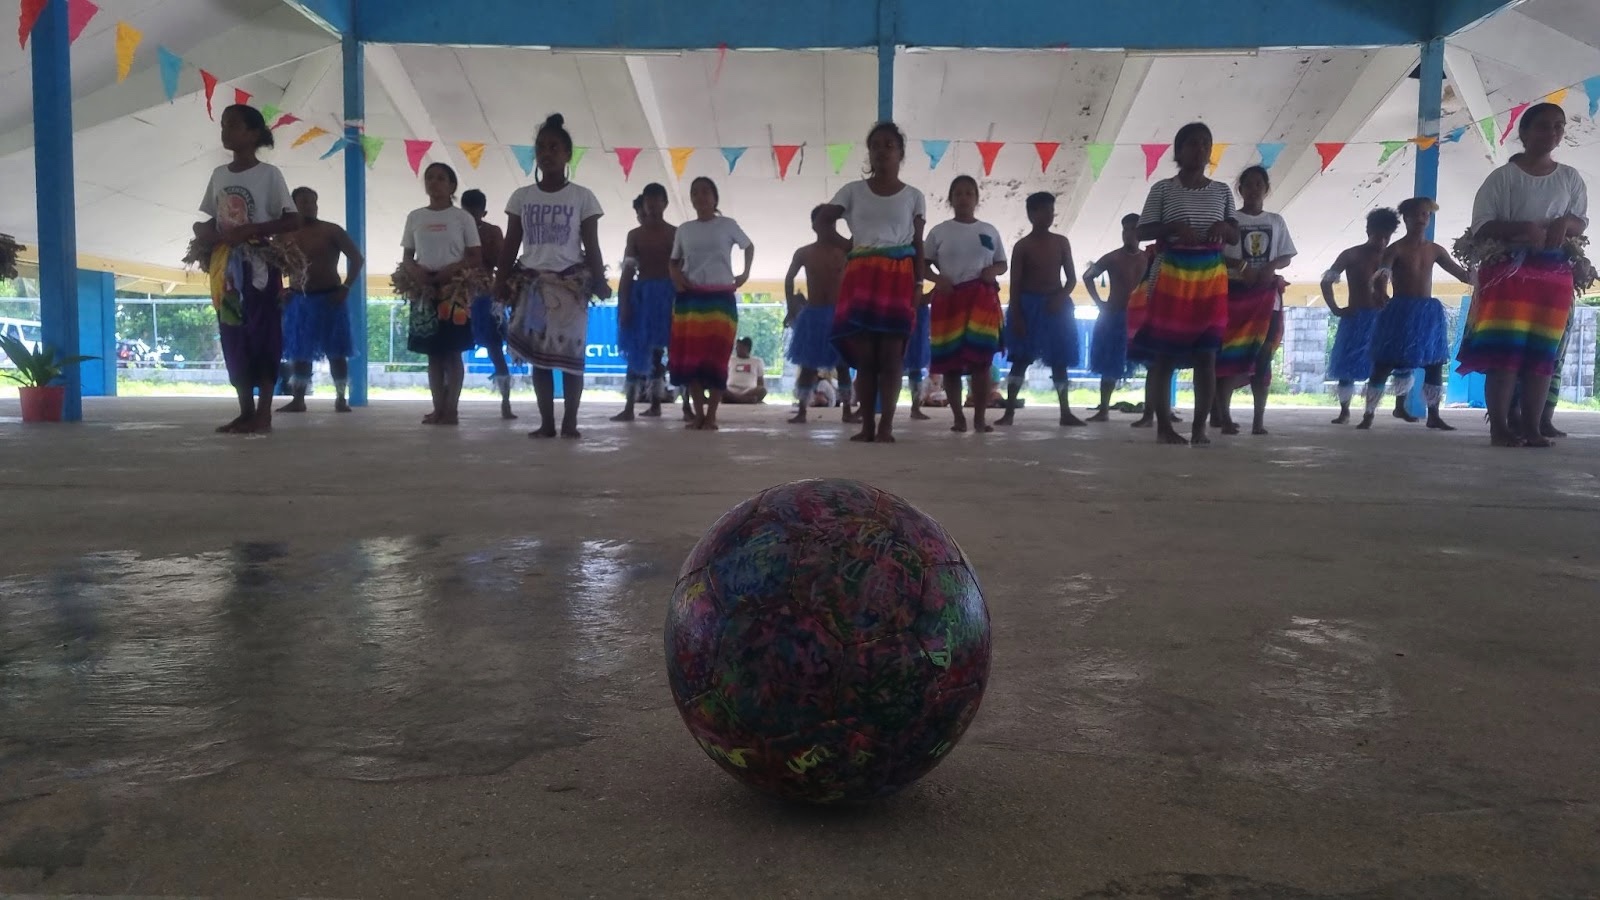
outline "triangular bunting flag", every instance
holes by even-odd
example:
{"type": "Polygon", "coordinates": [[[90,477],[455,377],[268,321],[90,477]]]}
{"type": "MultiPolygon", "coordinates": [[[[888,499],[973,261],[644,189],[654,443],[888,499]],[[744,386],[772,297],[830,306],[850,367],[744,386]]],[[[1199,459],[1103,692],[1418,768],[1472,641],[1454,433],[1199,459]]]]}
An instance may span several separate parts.
{"type": "Polygon", "coordinates": [[[1213,143],[1213,145],[1208,164],[1208,177],[1215,174],[1224,156],[1226,151],[1231,145],[1228,143],[1213,143]]]}
{"type": "Polygon", "coordinates": [[[1486,145],[1492,147],[1495,143],[1495,120],[1492,115],[1481,120],[1476,123],[1483,136],[1486,145]]]}
{"type": "Polygon", "coordinates": [[[713,75],[713,85],[718,83],[723,70],[723,66],[727,56],[729,46],[725,43],[719,43],[717,50],[718,53],[713,75]]]}
{"type": "Polygon", "coordinates": [[[1332,163],[1347,145],[1342,142],[1329,142],[1327,143],[1315,143],[1315,148],[1321,158],[1320,172],[1325,172],[1332,163]]]}
{"type": "MultiPolygon", "coordinates": [[[[327,130],[318,126],[312,126],[293,142],[291,149],[299,147],[309,142],[329,133],[327,130]]],[[[342,142],[336,142],[336,149],[337,145],[342,142]]]]}
{"type": "Polygon", "coordinates": [[[99,7],[90,0],[69,0],[68,7],[68,30],[69,44],[75,43],[90,22],[99,11],[99,7]]]}
{"type": "Polygon", "coordinates": [[[696,150],[692,147],[674,147],[669,149],[671,164],[676,177],[680,180],[682,179],[688,162],[696,150]]]}
{"type": "Polygon", "coordinates": [[[351,144],[350,138],[341,137],[335,141],[329,149],[321,155],[320,160],[326,160],[338,153],[342,149],[351,144]]]}
{"type": "Polygon", "coordinates": [[[835,175],[839,175],[853,148],[853,143],[834,143],[826,145],[826,150],[832,171],[835,175]]]}
{"type": "Polygon", "coordinates": [[[1035,142],[1034,145],[1040,161],[1041,172],[1047,171],[1051,161],[1059,149],[1061,142],[1035,142]]]}
{"type": "Polygon", "coordinates": [[[1523,102],[1518,104],[1511,109],[1509,118],[1504,130],[1500,136],[1499,141],[1503,145],[1515,127],[1522,114],[1528,109],[1531,104],[1527,102],[1523,102]]]}
{"type": "Polygon", "coordinates": [[[534,167],[535,159],[535,151],[533,147],[528,145],[511,145],[510,149],[525,175],[531,175],[534,167]]]}
{"type": "Polygon", "coordinates": [[[366,165],[370,168],[374,166],[385,144],[384,139],[362,134],[359,139],[366,165]]]}
{"type": "Polygon", "coordinates": [[[930,170],[936,169],[949,148],[950,140],[937,140],[923,139],[921,143],[924,151],[929,159],[930,170]]]}
{"type": "Polygon", "coordinates": [[[586,153],[588,148],[584,146],[574,146],[572,150],[567,168],[567,175],[569,179],[575,177],[578,168],[586,153]]]}
{"type": "Polygon", "coordinates": [[[1114,144],[1104,143],[1089,143],[1085,148],[1090,165],[1092,180],[1098,180],[1114,148],[1114,144]]]}
{"type": "Polygon", "coordinates": [[[1260,165],[1264,168],[1270,170],[1275,164],[1286,147],[1286,143],[1257,143],[1257,150],[1260,160],[1260,165]]]}
{"type": "Polygon", "coordinates": [[[728,167],[728,171],[730,175],[734,172],[735,167],[739,160],[746,151],[747,147],[721,147],[720,151],[726,162],[728,167]]]}
{"type": "Polygon", "coordinates": [[[242,89],[236,88],[234,92],[234,101],[235,105],[249,105],[253,95],[242,89]]]}
{"type": "Polygon", "coordinates": [[[641,151],[639,147],[619,147],[614,150],[624,174],[625,180],[629,179],[636,160],[641,151]]]}
{"type": "Polygon", "coordinates": [[[302,121],[296,116],[289,113],[282,113],[271,126],[271,130],[276,130],[302,121]]]}
{"type": "Polygon", "coordinates": [[[262,106],[260,110],[264,119],[270,126],[276,119],[279,115],[281,111],[276,105],[268,103],[262,106]]]}
{"type": "Polygon", "coordinates": [[[1592,119],[1600,115],[1600,76],[1595,76],[1582,81],[1583,89],[1589,101],[1589,115],[1592,119]]]}
{"type": "Polygon", "coordinates": [[[163,46],[158,46],[158,58],[164,93],[169,103],[174,100],[178,89],[183,63],[182,58],[163,46]]]}
{"type": "Polygon", "coordinates": [[[986,141],[978,141],[977,146],[981,158],[985,176],[992,174],[992,169],[1000,149],[1004,146],[1004,142],[986,141]]]}
{"type": "Polygon", "coordinates": [[[1441,139],[1437,136],[1419,136],[1410,140],[1422,151],[1426,151],[1433,148],[1441,139]]]}
{"type": "Polygon", "coordinates": [[[201,68],[200,72],[202,79],[208,117],[214,119],[213,106],[213,99],[216,88],[218,84],[218,80],[215,75],[201,68]]]}
{"type": "Polygon", "coordinates": [[[22,0],[20,11],[18,32],[19,46],[24,47],[40,15],[47,4],[48,0],[22,0]]]}
{"type": "Polygon", "coordinates": [[[1382,151],[1378,163],[1380,166],[1384,164],[1395,154],[1404,148],[1410,142],[1404,141],[1382,141],[1382,151]]]}
{"type": "Polygon", "coordinates": [[[420,173],[421,163],[434,143],[428,140],[406,139],[404,145],[407,160],[415,175],[420,173]]]}
{"type": "Polygon", "coordinates": [[[458,142],[458,147],[466,158],[471,168],[476,169],[480,166],[486,145],[481,142],[458,142]]]}
{"type": "Polygon", "coordinates": [[[1543,102],[1554,104],[1559,106],[1563,103],[1568,93],[1568,88],[1563,87],[1551,92],[1543,98],[1543,102]]]}
{"type": "Polygon", "coordinates": [[[116,26],[115,39],[115,48],[118,83],[124,82],[130,73],[137,49],[142,40],[142,31],[127,23],[119,21],[116,26]]]}
{"type": "Polygon", "coordinates": [[[1442,138],[1442,143],[1456,143],[1462,140],[1469,126],[1463,125],[1454,129],[1442,138]]]}
{"type": "Polygon", "coordinates": [[[774,145],[772,149],[777,163],[780,180],[785,180],[790,166],[800,149],[800,145],[774,145]]]}
{"type": "Polygon", "coordinates": [[[1143,144],[1142,147],[1146,162],[1146,180],[1150,179],[1159,166],[1162,159],[1170,148],[1170,144],[1143,144]]]}

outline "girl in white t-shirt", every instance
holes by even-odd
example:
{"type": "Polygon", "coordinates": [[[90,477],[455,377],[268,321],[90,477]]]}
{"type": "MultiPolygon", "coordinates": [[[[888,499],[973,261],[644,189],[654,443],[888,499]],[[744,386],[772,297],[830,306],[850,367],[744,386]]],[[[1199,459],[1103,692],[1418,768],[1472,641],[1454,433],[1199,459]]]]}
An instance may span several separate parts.
{"type": "Polygon", "coordinates": [[[718,430],[716,415],[727,385],[729,361],[733,353],[737,330],[737,289],[748,281],[755,248],[735,220],[719,214],[719,189],[709,177],[694,178],[689,196],[697,217],[678,226],[670,256],[671,276],[679,293],[674,304],[668,363],[672,384],[684,386],[691,395],[695,417],[685,426],[692,430],[718,430]],[[730,251],[735,247],[743,248],[743,272],[735,277],[730,264],[730,251]]]}
{"type": "Polygon", "coordinates": [[[818,214],[819,225],[830,227],[842,217],[851,230],[851,241],[832,233],[830,241],[850,252],[836,306],[832,338],[848,366],[857,369],[857,389],[861,404],[862,431],[850,440],[893,443],[892,422],[900,391],[908,337],[912,334],[921,295],[922,258],[926,203],[921,191],[902,182],[899,173],[905,157],[905,136],[893,122],[879,122],[867,135],[869,174],[865,179],[847,184],[818,214]]]}
{"type": "Polygon", "coordinates": [[[962,375],[970,376],[975,400],[973,427],[979,433],[994,431],[986,421],[994,358],[1001,348],[1002,312],[996,280],[1008,270],[1003,242],[995,227],[974,217],[979,201],[979,186],[971,176],[961,175],[952,180],[948,197],[955,217],[934,227],[925,238],[926,277],[933,283],[931,322],[931,372],[943,376],[954,419],[953,431],[965,432],[969,429],[961,402],[962,375]]]}
{"type": "Polygon", "coordinates": [[[258,150],[275,146],[273,136],[260,112],[246,104],[227,106],[221,116],[221,140],[234,159],[213,172],[199,209],[208,219],[193,226],[196,240],[212,249],[204,262],[210,278],[212,301],[218,318],[220,341],[230,381],[235,388],[241,414],[215,430],[220,433],[271,433],[272,403],[282,349],[281,295],[284,274],[272,260],[280,258],[265,243],[266,239],[298,229],[300,220],[283,175],[276,167],[257,160],[258,150]]]}
{"type": "Polygon", "coordinates": [[[598,239],[598,219],[604,214],[594,193],[566,178],[574,144],[560,114],[551,114],[539,129],[534,146],[539,175],[537,182],[513,192],[505,209],[509,217],[504,248],[497,269],[497,295],[515,307],[506,340],[516,356],[532,365],[533,381],[542,423],[529,437],[544,438],[557,436],[554,414],[554,370],[562,371],[564,407],[559,434],[565,438],[580,438],[577,416],[582,395],[587,346],[588,307],[590,296],[606,299],[612,296],[598,239]],[[529,279],[520,296],[512,296],[513,264],[529,279]]]}
{"type": "Polygon", "coordinates": [[[412,297],[408,350],[426,355],[433,411],[423,419],[423,424],[458,425],[459,399],[464,380],[463,353],[473,346],[470,322],[470,298],[447,296],[452,281],[463,271],[482,267],[480,236],[473,216],[453,204],[458,182],[454,170],[444,163],[433,163],[424,170],[424,184],[430,203],[409,213],[403,229],[402,242],[404,257],[402,264],[412,283],[424,286],[424,292],[412,297]]]}
{"type": "Polygon", "coordinates": [[[1297,253],[1282,216],[1262,208],[1271,186],[1267,169],[1258,165],[1245,169],[1236,184],[1243,205],[1235,217],[1241,238],[1223,249],[1229,272],[1228,323],[1216,363],[1216,394],[1213,404],[1212,425],[1228,436],[1241,431],[1231,418],[1231,400],[1237,388],[1250,383],[1254,401],[1253,434],[1265,436],[1264,415],[1272,378],[1272,361],[1284,334],[1279,270],[1287,266],[1297,253]]]}

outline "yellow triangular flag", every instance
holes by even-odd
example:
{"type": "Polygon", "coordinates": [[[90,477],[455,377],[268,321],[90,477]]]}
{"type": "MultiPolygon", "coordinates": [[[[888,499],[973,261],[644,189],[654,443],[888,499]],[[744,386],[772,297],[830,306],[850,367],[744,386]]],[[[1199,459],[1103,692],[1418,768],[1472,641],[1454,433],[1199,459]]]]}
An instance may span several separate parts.
{"type": "Polygon", "coordinates": [[[115,35],[115,47],[117,67],[117,80],[120,84],[129,76],[136,50],[142,40],[142,32],[138,29],[125,22],[118,22],[115,35]]]}
{"type": "Polygon", "coordinates": [[[673,169],[679,180],[683,177],[688,160],[696,152],[694,147],[674,147],[669,150],[673,169]]]}
{"type": "Polygon", "coordinates": [[[1215,173],[1221,162],[1226,151],[1230,145],[1229,143],[1214,143],[1210,155],[1208,175],[1215,173]]]}
{"type": "Polygon", "coordinates": [[[485,144],[481,142],[459,142],[458,147],[468,160],[470,166],[474,169],[478,169],[485,150],[485,144]]]}
{"type": "Polygon", "coordinates": [[[1432,148],[1440,139],[1436,136],[1419,136],[1412,139],[1419,149],[1425,151],[1432,148]]]}
{"type": "Polygon", "coordinates": [[[1568,88],[1560,88],[1545,96],[1544,101],[1550,103],[1557,105],[1561,105],[1568,93],[1568,88]]]}
{"type": "Polygon", "coordinates": [[[292,143],[291,149],[299,147],[322,136],[329,134],[327,130],[318,126],[312,126],[292,143]]]}

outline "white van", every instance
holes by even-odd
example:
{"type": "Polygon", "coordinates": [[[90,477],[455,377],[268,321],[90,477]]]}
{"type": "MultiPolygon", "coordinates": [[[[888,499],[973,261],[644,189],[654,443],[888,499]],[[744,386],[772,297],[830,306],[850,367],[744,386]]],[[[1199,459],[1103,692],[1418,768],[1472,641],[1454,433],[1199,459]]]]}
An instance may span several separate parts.
{"type": "MultiPolygon", "coordinates": [[[[0,334],[17,339],[27,346],[35,353],[40,352],[42,341],[42,326],[39,322],[20,319],[0,317],[0,334]]],[[[14,364],[0,352],[0,366],[14,368],[14,364]]]]}

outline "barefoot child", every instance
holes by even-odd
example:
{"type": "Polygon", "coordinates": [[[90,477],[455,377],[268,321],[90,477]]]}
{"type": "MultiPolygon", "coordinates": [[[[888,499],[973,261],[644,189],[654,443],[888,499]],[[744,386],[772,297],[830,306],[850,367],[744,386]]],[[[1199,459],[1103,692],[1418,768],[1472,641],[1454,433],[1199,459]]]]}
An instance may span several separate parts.
{"type": "MultiPolygon", "coordinates": [[[[909,384],[911,399],[910,420],[925,421],[931,419],[922,409],[927,391],[923,389],[925,375],[931,363],[931,309],[928,297],[922,296],[916,304],[916,318],[907,345],[904,364],[904,372],[909,384]]],[[[845,421],[859,421],[859,416],[845,421]]]]}
{"type": "Polygon", "coordinates": [[[697,217],[678,226],[671,254],[671,274],[677,289],[668,359],[672,382],[690,392],[696,419],[686,426],[694,430],[718,430],[717,413],[727,388],[730,359],[734,352],[737,327],[737,290],[748,281],[755,248],[736,221],[719,213],[719,192],[713,180],[702,176],[691,182],[690,199],[697,217]],[[735,277],[730,264],[730,252],[735,246],[744,250],[743,272],[735,277]]]}
{"type": "Polygon", "coordinates": [[[290,296],[284,313],[284,354],[292,363],[293,400],[277,411],[295,413],[306,411],[304,397],[310,382],[314,361],[327,357],[336,393],[335,412],[352,412],[346,398],[350,357],[355,354],[346,302],[350,288],[356,283],[364,264],[363,256],[341,226],[318,219],[318,195],[310,187],[299,187],[293,191],[293,199],[301,217],[301,227],[287,237],[302,251],[307,261],[305,284],[290,296]],[[341,281],[337,269],[341,255],[346,261],[346,275],[341,281]]]}
{"type": "Polygon", "coordinates": [[[671,336],[673,306],[676,295],[670,272],[670,257],[677,228],[663,221],[668,199],[666,190],[661,184],[652,182],[646,185],[638,200],[640,225],[628,234],[618,295],[619,341],[628,367],[625,408],[612,421],[632,421],[637,400],[647,396],[650,404],[643,417],[660,417],[664,381],[663,358],[671,336]]]}
{"type": "Polygon", "coordinates": [[[868,132],[867,144],[870,173],[868,178],[845,185],[818,216],[830,229],[841,217],[848,223],[852,239],[828,238],[850,254],[840,290],[831,337],[846,364],[856,369],[863,428],[851,441],[893,443],[893,418],[899,397],[908,336],[913,331],[923,269],[922,253],[926,203],[922,193],[899,179],[905,156],[905,136],[893,122],[879,122],[868,132]]]}
{"type": "Polygon", "coordinates": [[[1055,196],[1045,191],[1029,195],[1024,204],[1033,231],[1016,242],[1012,254],[1011,300],[1005,315],[1005,349],[1012,366],[1007,383],[1007,409],[996,425],[1010,425],[1014,421],[1016,401],[1029,367],[1038,360],[1051,369],[1052,383],[1060,402],[1060,426],[1081,426],[1085,424],[1070,411],[1068,369],[1080,363],[1080,338],[1071,293],[1077,282],[1069,239],[1050,230],[1055,220],[1055,196]]]}
{"type": "Polygon", "coordinates": [[[954,420],[952,431],[965,433],[969,428],[961,404],[961,376],[971,377],[974,406],[974,430],[979,433],[992,432],[994,428],[985,422],[991,387],[991,368],[1001,345],[1002,318],[997,279],[1007,271],[1006,251],[996,228],[975,218],[980,195],[974,178],[962,174],[952,181],[948,197],[955,217],[934,227],[925,238],[925,275],[932,283],[931,372],[943,375],[954,420]]]}
{"type": "Polygon", "coordinates": [[[1373,280],[1381,264],[1383,255],[1400,223],[1399,216],[1393,209],[1381,208],[1370,212],[1366,218],[1367,243],[1343,250],[1321,280],[1322,295],[1329,310],[1339,320],[1326,378],[1337,381],[1340,413],[1332,424],[1347,424],[1350,418],[1349,408],[1354,395],[1354,382],[1366,380],[1372,373],[1371,343],[1373,334],[1381,309],[1381,303],[1373,288],[1373,280]],[[1347,303],[1343,308],[1336,305],[1332,288],[1342,274],[1347,282],[1347,303]]]}
{"type": "Polygon", "coordinates": [[[784,326],[793,328],[787,356],[789,361],[800,368],[797,381],[798,412],[789,422],[793,424],[806,423],[813,392],[817,389],[820,370],[837,370],[839,383],[837,387],[844,409],[844,421],[850,421],[851,387],[849,373],[829,339],[839,287],[847,260],[847,254],[834,244],[823,240],[823,227],[818,223],[823,207],[817,206],[811,213],[812,228],[819,240],[796,250],[785,278],[787,313],[784,326]],[[799,294],[795,287],[796,277],[804,270],[808,294],[799,294]]]}
{"type": "Polygon", "coordinates": [[[238,103],[225,109],[221,119],[221,142],[234,155],[231,162],[213,171],[199,210],[209,218],[194,225],[195,238],[213,247],[208,265],[213,306],[217,314],[221,344],[230,382],[236,391],[241,414],[216,430],[220,433],[270,433],[272,426],[272,402],[283,345],[282,318],[279,303],[284,274],[266,258],[265,239],[296,230],[301,222],[281,171],[257,159],[259,149],[274,147],[273,135],[258,110],[238,103]]]}
{"type": "Polygon", "coordinates": [[[529,437],[546,439],[557,435],[554,413],[554,370],[562,371],[564,407],[559,434],[565,438],[580,438],[577,417],[583,389],[589,297],[606,299],[612,296],[598,239],[598,219],[604,214],[594,193],[566,178],[574,144],[560,113],[547,117],[534,139],[539,176],[536,183],[519,188],[508,200],[506,242],[497,271],[497,295],[516,306],[506,340],[516,355],[533,366],[533,380],[542,424],[529,437]],[[510,296],[510,275],[514,262],[533,277],[521,297],[510,296]]]}
{"type": "Polygon", "coordinates": [[[465,270],[481,268],[481,244],[475,222],[468,213],[452,205],[458,183],[454,170],[444,163],[432,163],[424,171],[424,185],[430,201],[428,206],[410,212],[403,228],[404,268],[409,271],[412,283],[424,285],[426,290],[412,299],[408,350],[427,356],[429,383],[434,411],[422,423],[438,425],[458,425],[458,406],[464,379],[463,353],[471,348],[470,303],[452,294],[452,282],[465,270]]]}
{"type": "MultiPolygon", "coordinates": [[[[505,322],[503,309],[488,292],[472,299],[470,315],[474,344],[485,349],[492,365],[494,381],[501,397],[501,417],[504,421],[517,419],[510,405],[511,380],[504,346],[505,322]]],[[[492,279],[503,250],[504,236],[500,228],[486,221],[487,199],[482,190],[469,190],[462,195],[461,205],[473,218],[479,235],[484,272],[492,279]]]]}
{"type": "MultiPolygon", "coordinates": [[[[1418,197],[1400,203],[1399,212],[1407,228],[1406,235],[1386,248],[1376,281],[1385,305],[1375,325],[1372,346],[1373,368],[1366,390],[1366,409],[1358,429],[1369,430],[1391,370],[1406,370],[1409,384],[1409,369],[1424,368],[1424,394],[1427,407],[1427,428],[1454,431],[1438,414],[1443,395],[1443,369],[1449,358],[1448,322],[1442,304],[1432,296],[1432,275],[1435,264],[1465,284],[1471,277],[1442,247],[1426,238],[1428,223],[1438,207],[1432,199],[1418,197]],[[1387,293],[1392,283],[1393,299],[1387,293]]],[[[1395,417],[1410,422],[1417,421],[1405,408],[1406,396],[1397,379],[1395,417]]]]}
{"type": "Polygon", "coordinates": [[[1283,337],[1282,298],[1278,271],[1290,264],[1297,251],[1284,221],[1279,214],[1264,211],[1263,204],[1271,188],[1267,169],[1258,165],[1246,169],[1239,178],[1238,189],[1243,204],[1236,217],[1241,239],[1223,250],[1230,269],[1229,325],[1217,361],[1217,396],[1214,403],[1213,422],[1225,434],[1237,434],[1239,429],[1231,417],[1231,400],[1235,391],[1246,382],[1251,385],[1254,404],[1252,435],[1267,435],[1263,420],[1271,384],[1272,360],[1283,337]]]}
{"type": "Polygon", "coordinates": [[[1100,376],[1100,406],[1088,422],[1104,422],[1109,420],[1111,396],[1118,382],[1132,374],[1133,368],[1127,358],[1127,313],[1130,296],[1143,280],[1150,261],[1139,245],[1137,231],[1139,213],[1130,213],[1121,219],[1123,246],[1103,256],[1084,271],[1083,282],[1098,311],[1090,348],[1090,369],[1100,376]],[[1103,300],[1099,294],[1097,280],[1103,273],[1109,278],[1109,297],[1103,300]]]}

